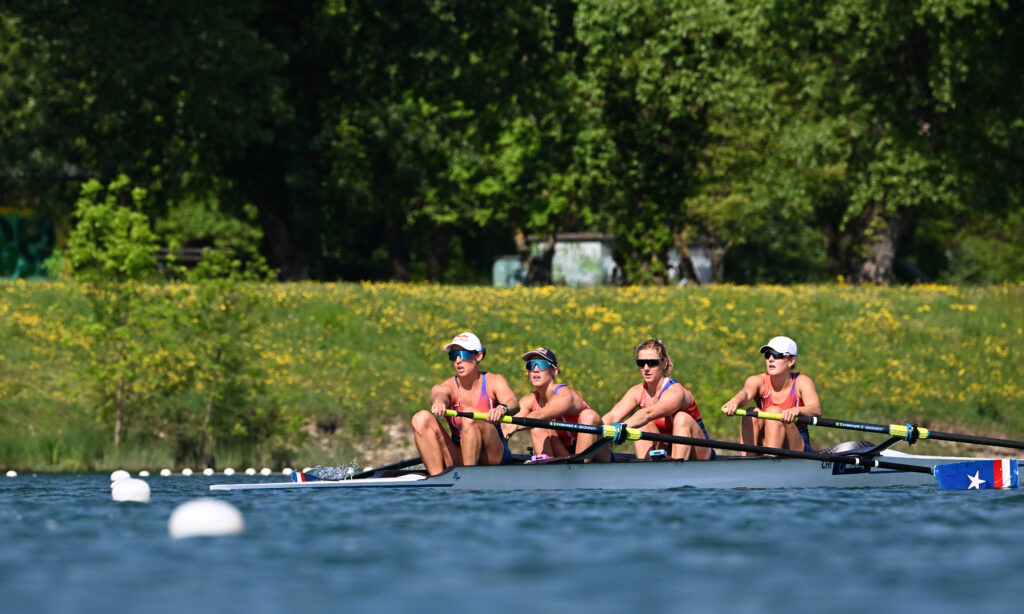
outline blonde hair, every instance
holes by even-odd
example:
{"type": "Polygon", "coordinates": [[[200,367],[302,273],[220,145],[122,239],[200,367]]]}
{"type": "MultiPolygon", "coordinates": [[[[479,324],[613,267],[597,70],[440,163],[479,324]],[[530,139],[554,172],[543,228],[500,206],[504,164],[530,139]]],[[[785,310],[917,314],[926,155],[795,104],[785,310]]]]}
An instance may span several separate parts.
{"type": "Polygon", "coordinates": [[[665,366],[665,371],[666,375],[670,374],[673,364],[665,345],[660,339],[651,338],[644,341],[637,345],[634,352],[635,359],[639,357],[639,352],[643,350],[653,349],[658,351],[659,357],[663,362],[665,366]]]}

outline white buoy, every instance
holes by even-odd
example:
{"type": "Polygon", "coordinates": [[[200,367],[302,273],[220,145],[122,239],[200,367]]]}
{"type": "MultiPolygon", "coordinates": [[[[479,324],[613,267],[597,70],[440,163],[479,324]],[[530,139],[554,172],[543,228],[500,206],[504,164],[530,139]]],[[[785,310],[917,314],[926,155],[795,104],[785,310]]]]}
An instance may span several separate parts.
{"type": "Polygon", "coordinates": [[[260,474],[264,476],[268,476],[271,475],[272,471],[269,467],[265,467],[260,470],[260,474]]]}
{"type": "Polygon", "coordinates": [[[150,502],[150,487],[146,481],[134,478],[126,478],[114,482],[111,488],[113,501],[150,502]]]}
{"type": "Polygon", "coordinates": [[[170,476],[172,475],[172,471],[168,468],[163,468],[165,469],[161,469],[160,474],[161,476],[166,477],[170,476]]]}
{"type": "Polygon", "coordinates": [[[124,470],[114,470],[110,475],[110,480],[112,483],[120,480],[130,478],[130,473],[124,470]]]}
{"type": "Polygon", "coordinates": [[[194,473],[191,469],[186,467],[187,468],[182,469],[181,474],[181,475],[186,476],[190,476],[194,473]]]}
{"type": "Polygon", "coordinates": [[[150,476],[150,472],[147,470],[141,470],[138,475],[141,477],[148,477],[150,476]]]}
{"type": "Polygon", "coordinates": [[[224,469],[223,474],[226,476],[231,476],[235,474],[235,470],[230,467],[228,467],[224,469]]]}
{"type": "Polygon", "coordinates": [[[14,470],[8,470],[6,473],[6,477],[10,478],[17,477],[18,473],[14,470]]]}
{"type": "Polygon", "coordinates": [[[240,534],[244,529],[244,520],[240,511],[229,503],[216,499],[206,498],[193,500],[179,505],[171,514],[168,524],[168,530],[171,537],[175,539],[203,536],[218,536],[240,534]]]}
{"type": "Polygon", "coordinates": [[[308,473],[313,469],[310,467],[306,467],[301,471],[304,473],[308,473]]]}
{"type": "Polygon", "coordinates": [[[282,469],[281,474],[284,475],[289,475],[292,473],[293,469],[289,467],[286,467],[282,469]]]}
{"type": "Polygon", "coordinates": [[[250,467],[245,470],[245,474],[249,476],[255,475],[256,474],[256,470],[254,468],[250,467]]]}
{"type": "Polygon", "coordinates": [[[213,468],[207,467],[208,468],[204,468],[203,473],[204,476],[210,476],[214,475],[215,472],[213,468]]]}

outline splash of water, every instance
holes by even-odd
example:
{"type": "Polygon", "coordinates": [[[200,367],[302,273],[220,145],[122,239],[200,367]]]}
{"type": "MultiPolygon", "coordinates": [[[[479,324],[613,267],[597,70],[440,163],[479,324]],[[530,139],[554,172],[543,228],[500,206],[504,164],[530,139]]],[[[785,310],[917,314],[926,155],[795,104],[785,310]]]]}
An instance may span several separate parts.
{"type": "Polygon", "coordinates": [[[358,471],[358,465],[357,460],[353,459],[342,465],[338,466],[327,466],[319,465],[311,468],[307,473],[321,478],[325,480],[339,480],[348,479],[358,471]]]}

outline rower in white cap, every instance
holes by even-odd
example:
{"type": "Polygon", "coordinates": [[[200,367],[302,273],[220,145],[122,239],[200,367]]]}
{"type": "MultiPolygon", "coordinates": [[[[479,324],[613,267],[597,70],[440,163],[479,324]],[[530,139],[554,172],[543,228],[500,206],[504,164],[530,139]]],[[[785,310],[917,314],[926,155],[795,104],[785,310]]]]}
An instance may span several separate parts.
{"type": "Polygon", "coordinates": [[[821,416],[820,403],[814,382],[807,375],[792,371],[797,361],[798,348],[795,340],[785,336],[776,336],[758,350],[764,356],[767,372],[749,376],[742,389],[721,407],[724,414],[733,415],[736,410],[753,401],[760,410],[781,414],[782,421],[772,421],[746,416],[742,418],[741,440],[745,444],[812,452],[807,425],[799,425],[793,422],[798,415],[821,416]]]}
{"type": "Polygon", "coordinates": [[[414,440],[425,467],[430,475],[437,475],[450,466],[465,465],[493,465],[510,463],[512,458],[500,420],[504,415],[515,415],[519,409],[518,399],[503,376],[482,371],[478,367],[485,355],[485,350],[477,336],[470,332],[463,332],[453,338],[451,342],[443,347],[452,363],[455,375],[432,387],[430,394],[431,411],[422,410],[413,415],[414,440]],[[488,413],[488,422],[444,416],[447,409],[488,413]],[[442,427],[442,419],[448,423],[451,434],[442,427]]]}

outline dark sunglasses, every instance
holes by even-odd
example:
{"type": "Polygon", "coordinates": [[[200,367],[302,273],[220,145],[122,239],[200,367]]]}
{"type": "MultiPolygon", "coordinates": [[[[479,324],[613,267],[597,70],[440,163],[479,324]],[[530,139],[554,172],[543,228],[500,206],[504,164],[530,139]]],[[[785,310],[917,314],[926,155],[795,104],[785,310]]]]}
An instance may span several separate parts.
{"type": "Polygon", "coordinates": [[[789,357],[789,354],[785,353],[781,353],[774,350],[769,349],[764,351],[763,355],[765,359],[773,358],[777,360],[784,358],[789,357]]]}
{"type": "Polygon", "coordinates": [[[531,372],[536,368],[542,371],[554,368],[554,364],[546,360],[539,360],[530,360],[526,362],[526,371],[531,372]]]}
{"type": "Polygon", "coordinates": [[[474,353],[468,350],[453,350],[448,352],[449,360],[454,362],[456,359],[460,359],[464,361],[470,360],[474,357],[474,353]]]}
{"type": "Polygon", "coordinates": [[[637,359],[636,363],[639,368],[648,367],[654,368],[662,363],[662,359],[637,359]]]}

